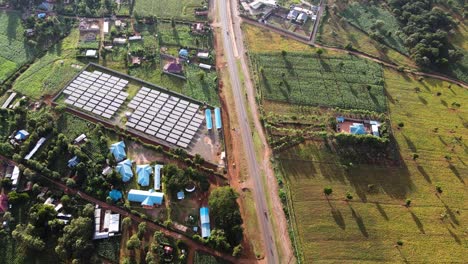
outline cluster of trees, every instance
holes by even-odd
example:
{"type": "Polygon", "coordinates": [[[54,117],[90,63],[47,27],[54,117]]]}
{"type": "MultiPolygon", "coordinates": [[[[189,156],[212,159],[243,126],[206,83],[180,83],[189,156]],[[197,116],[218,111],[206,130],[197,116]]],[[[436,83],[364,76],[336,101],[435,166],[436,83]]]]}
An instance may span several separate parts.
{"type": "Polygon", "coordinates": [[[217,249],[229,251],[236,247],[236,254],[240,254],[241,249],[239,245],[243,236],[243,230],[241,226],[243,222],[241,216],[238,203],[237,202],[238,195],[230,186],[226,186],[215,189],[211,194],[209,198],[209,207],[211,211],[211,218],[217,228],[212,230],[207,242],[208,244],[217,249]]]}
{"type": "Polygon", "coordinates": [[[455,23],[450,15],[439,8],[435,7],[432,0],[391,0],[389,3],[395,16],[399,21],[402,26],[402,30],[405,36],[404,41],[410,52],[412,59],[419,65],[424,67],[439,66],[446,66],[450,63],[460,61],[464,54],[449,44],[448,32],[455,27],[455,23]]]}
{"type": "Polygon", "coordinates": [[[202,192],[208,191],[210,186],[206,175],[191,167],[184,169],[179,169],[176,165],[172,164],[164,165],[163,171],[164,175],[163,180],[168,191],[172,195],[174,195],[188,186],[190,182],[195,183],[200,188],[202,192]]]}
{"type": "MultiPolygon", "coordinates": [[[[68,15],[75,15],[91,17],[105,16],[113,14],[117,8],[117,4],[115,1],[111,0],[95,1],[97,0],[76,0],[70,5],[64,5],[62,0],[56,5],[56,10],[60,13],[68,15]]],[[[120,2],[126,2],[125,1],[120,2]]]]}
{"type": "Polygon", "coordinates": [[[36,48],[39,43],[39,48],[44,46],[47,47],[51,46],[56,41],[68,35],[71,29],[74,24],[74,20],[70,18],[60,18],[56,17],[38,18],[35,14],[23,20],[23,25],[25,29],[34,29],[34,35],[30,37],[28,43],[36,48]]]}

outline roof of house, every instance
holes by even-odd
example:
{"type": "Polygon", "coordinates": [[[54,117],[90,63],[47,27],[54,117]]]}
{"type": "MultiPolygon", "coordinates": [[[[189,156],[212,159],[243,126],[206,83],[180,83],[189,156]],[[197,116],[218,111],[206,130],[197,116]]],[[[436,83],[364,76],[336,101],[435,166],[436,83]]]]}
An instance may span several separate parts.
{"type": "Polygon", "coordinates": [[[306,21],[308,17],[308,15],[304,13],[300,13],[297,18],[297,20],[299,20],[306,21]]]}
{"type": "Polygon", "coordinates": [[[160,190],[161,188],[161,170],[163,167],[163,165],[156,164],[154,168],[154,189],[156,190],[160,190]]]}
{"type": "Polygon", "coordinates": [[[209,211],[208,207],[203,207],[201,208],[200,209],[200,213],[201,229],[202,237],[205,238],[209,237],[210,235],[210,226],[209,211]]]}
{"type": "Polygon", "coordinates": [[[88,57],[96,57],[97,55],[97,50],[95,50],[89,49],[91,50],[87,50],[85,56],[88,57]]]}
{"type": "Polygon", "coordinates": [[[120,162],[117,164],[116,169],[118,172],[122,177],[122,181],[124,182],[128,182],[133,176],[132,165],[132,161],[128,159],[125,160],[120,162]]]}
{"type": "Polygon", "coordinates": [[[25,140],[29,135],[29,133],[25,130],[20,130],[16,133],[15,138],[17,140],[25,140]]]}
{"type": "Polygon", "coordinates": [[[200,58],[204,59],[209,58],[209,52],[198,52],[197,55],[198,58],[200,58]]]}
{"type": "Polygon", "coordinates": [[[68,161],[68,167],[71,168],[75,167],[79,162],[79,160],[77,156],[74,156],[73,158],[68,161]]]}
{"type": "Polygon", "coordinates": [[[189,53],[187,49],[181,49],[179,52],[179,56],[184,57],[188,57],[189,53]]]}
{"type": "Polygon", "coordinates": [[[122,141],[121,141],[111,145],[110,150],[114,157],[117,161],[120,161],[126,158],[125,147],[125,143],[122,141]]]}
{"type": "Polygon", "coordinates": [[[128,194],[128,200],[132,202],[139,202],[144,206],[149,206],[151,207],[155,205],[161,205],[163,201],[163,196],[165,195],[161,192],[157,192],[151,189],[148,191],[131,189],[128,194]]]}
{"type": "Polygon", "coordinates": [[[182,64],[179,63],[174,61],[169,63],[164,66],[164,70],[171,73],[181,73],[183,68],[182,69],[182,64]]]}
{"type": "Polygon", "coordinates": [[[354,124],[350,126],[350,133],[353,134],[358,135],[362,135],[366,134],[366,131],[364,125],[360,123],[354,123],[354,124]]]}
{"type": "Polygon", "coordinates": [[[140,184],[142,186],[149,186],[150,174],[151,176],[152,170],[150,166],[151,165],[137,165],[137,169],[136,170],[138,177],[138,184],[140,184]]]}
{"type": "Polygon", "coordinates": [[[113,189],[109,192],[109,196],[113,201],[117,201],[121,199],[122,198],[122,194],[119,190],[113,189]]]}
{"type": "Polygon", "coordinates": [[[185,197],[184,191],[179,191],[177,194],[178,201],[179,200],[183,200],[185,197]]]}

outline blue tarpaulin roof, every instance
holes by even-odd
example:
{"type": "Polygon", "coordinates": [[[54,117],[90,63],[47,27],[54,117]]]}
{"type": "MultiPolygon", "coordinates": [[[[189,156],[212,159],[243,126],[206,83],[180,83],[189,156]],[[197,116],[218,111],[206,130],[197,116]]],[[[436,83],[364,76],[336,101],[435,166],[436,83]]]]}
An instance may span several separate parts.
{"type": "Polygon", "coordinates": [[[188,50],[184,49],[181,49],[179,52],[179,56],[184,57],[188,57],[189,53],[188,50]]]}
{"type": "Polygon", "coordinates": [[[210,109],[206,109],[205,111],[205,115],[206,119],[207,129],[210,130],[212,129],[212,116],[211,111],[210,109]]]}
{"type": "Polygon", "coordinates": [[[122,197],[122,193],[119,191],[115,189],[114,189],[109,192],[109,196],[113,201],[117,201],[121,199],[122,197]]]}
{"type": "Polygon", "coordinates": [[[150,175],[151,175],[152,170],[150,166],[148,165],[137,165],[137,169],[136,170],[138,177],[138,184],[140,184],[142,186],[149,186],[150,175]]]}
{"type": "Polygon", "coordinates": [[[214,109],[215,117],[215,121],[216,127],[217,129],[221,129],[222,125],[221,117],[220,108],[218,107],[214,109]]]}
{"type": "Polygon", "coordinates": [[[133,176],[132,165],[132,161],[128,159],[125,160],[120,162],[119,162],[117,166],[116,167],[117,172],[121,175],[123,183],[124,182],[128,182],[133,176]]]}
{"type": "Polygon", "coordinates": [[[358,135],[362,135],[366,134],[366,131],[364,125],[359,123],[355,123],[351,126],[350,127],[350,133],[353,134],[358,135]]]}
{"type": "Polygon", "coordinates": [[[71,168],[75,167],[79,162],[79,160],[77,156],[74,156],[73,158],[68,161],[68,167],[71,168]]]}
{"type": "Polygon", "coordinates": [[[200,211],[201,229],[202,237],[205,238],[209,237],[210,235],[210,226],[209,211],[208,207],[202,207],[201,209],[200,207],[200,211]]]}
{"type": "Polygon", "coordinates": [[[40,13],[36,16],[39,18],[45,18],[46,17],[46,13],[40,13]]]}
{"type": "Polygon", "coordinates": [[[125,147],[125,143],[122,141],[121,141],[111,145],[110,150],[113,155],[117,161],[120,161],[126,158],[125,147]]]}
{"type": "Polygon", "coordinates": [[[340,116],[336,118],[337,122],[339,123],[343,123],[345,120],[345,118],[341,116],[340,116]]]}
{"type": "Polygon", "coordinates": [[[179,200],[183,200],[185,197],[184,191],[180,191],[177,193],[177,197],[179,200]]]}
{"type": "Polygon", "coordinates": [[[25,130],[21,130],[17,132],[15,136],[15,139],[20,140],[25,140],[29,135],[29,133],[25,130]]]}

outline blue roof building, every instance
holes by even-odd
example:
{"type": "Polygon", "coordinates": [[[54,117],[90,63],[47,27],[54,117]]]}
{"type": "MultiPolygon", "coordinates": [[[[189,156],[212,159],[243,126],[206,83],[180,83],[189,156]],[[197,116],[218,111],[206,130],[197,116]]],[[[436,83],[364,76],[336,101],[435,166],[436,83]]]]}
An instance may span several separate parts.
{"type": "Polygon", "coordinates": [[[46,17],[46,13],[39,13],[37,16],[38,18],[43,19],[46,17]]]}
{"type": "Polygon", "coordinates": [[[218,106],[214,111],[215,115],[215,121],[216,127],[217,129],[221,129],[222,125],[222,123],[220,109],[218,106]]]}
{"type": "Polygon", "coordinates": [[[210,109],[206,109],[205,111],[205,115],[206,119],[207,129],[210,130],[212,129],[212,116],[211,111],[210,109]]]}
{"type": "Polygon", "coordinates": [[[189,54],[188,50],[186,49],[181,49],[179,52],[179,56],[184,58],[188,58],[189,54]]]}
{"type": "Polygon", "coordinates": [[[25,130],[21,130],[17,132],[15,136],[15,139],[19,141],[23,141],[26,140],[29,135],[29,133],[25,130]]]}
{"type": "Polygon", "coordinates": [[[177,194],[177,196],[178,200],[182,200],[186,197],[185,196],[183,189],[181,192],[180,190],[177,194]]]}
{"type": "Polygon", "coordinates": [[[120,200],[122,197],[122,193],[119,191],[115,189],[113,189],[109,192],[109,196],[114,202],[120,200]]]}
{"type": "Polygon", "coordinates": [[[206,238],[210,236],[210,226],[209,211],[208,207],[201,207],[200,210],[201,233],[202,238],[206,238]]]}
{"type": "Polygon", "coordinates": [[[154,168],[154,189],[156,190],[160,190],[161,188],[161,178],[163,165],[156,164],[154,168]]]}
{"type": "Polygon", "coordinates": [[[340,116],[336,118],[337,122],[339,123],[343,123],[345,120],[345,118],[341,116],[340,116]]]}
{"type": "Polygon", "coordinates": [[[151,165],[137,165],[136,171],[138,176],[138,184],[140,184],[142,186],[149,186],[150,174],[151,176],[152,170],[150,166],[151,165]]]}
{"type": "Polygon", "coordinates": [[[79,162],[79,160],[77,156],[74,156],[73,158],[68,161],[68,167],[71,168],[75,167],[79,162]]]}
{"type": "Polygon", "coordinates": [[[160,192],[157,192],[151,189],[148,191],[131,189],[128,194],[128,200],[131,202],[140,202],[142,206],[147,207],[153,207],[156,205],[161,205],[163,201],[163,198],[164,194],[160,192]]]}
{"type": "Polygon", "coordinates": [[[353,123],[352,127],[351,125],[350,128],[350,133],[356,135],[362,135],[367,134],[365,128],[363,124],[359,123],[353,123]]]}
{"type": "Polygon", "coordinates": [[[117,166],[116,167],[117,172],[121,175],[123,183],[124,182],[128,182],[133,176],[132,165],[132,161],[128,159],[125,160],[120,162],[119,162],[117,166]]]}
{"type": "Polygon", "coordinates": [[[126,144],[122,141],[121,141],[111,145],[110,150],[116,160],[116,161],[120,161],[126,158],[125,145],[126,144]]]}

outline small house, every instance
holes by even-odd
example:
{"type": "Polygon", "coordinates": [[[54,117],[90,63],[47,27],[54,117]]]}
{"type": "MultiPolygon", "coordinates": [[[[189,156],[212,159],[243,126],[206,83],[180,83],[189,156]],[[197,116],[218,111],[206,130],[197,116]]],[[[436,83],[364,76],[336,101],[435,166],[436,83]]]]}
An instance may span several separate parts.
{"type": "Polygon", "coordinates": [[[83,142],[86,142],[87,140],[87,136],[84,134],[79,135],[77,138],[75,138],[73,143],[75,144],[79,144],[83,142]]]}
{"type": "Polygon", "coordinates": [[[305,13],[301,13],[297,16],[296,20],[298,23],[302,23],[302,24],[306,23],[307,19],[308,19],[308,15],[305,13]]]}
{"type": "Polygon", "coordinates": [[[202,10],[200,11],[195,11],[195,15],[198,16],[208,16],[209,12],[208,10],[202,10]]]}
{"type": "Polygon", "coordinates": [[[299,16],[299,12],[297,10],[291,9],[293,10],[290,10],[287,16],[287,19],[290,20],[296,20],[298,17],[299,16]]]}
{"type": "Polygon", "coordinates": [[[197,54],[197,58],[202,59],[209,59],[209,54],[210,56],[209,52],[198,52],[197,54]]]}
{"type": "Polygon", "coordinates": [[[28,132],[25,130],[19,130],[15,135],[14,137],[16,141],[25,141],[29,136],[29,132],[28,132]]]}
{"type": "Polygon", "coordinates": [[[116,160],[116,161],[120,161],[126,158],[125,145],[126,144],[122,141],[121,141],[111,145],[110,150],[116,160]]]}
{"type": "Polygon", "coordinates": [[[187,49],[180,49],[179,52],[179,57],[183,58],[187,58],[189,57],[189,53],[187,49]]]}
{"type": "Polygon", "coordinates": [[[11,178],[12,186],[16,187],[18,184],[19,179],[20,175],[20,171],[18,166],[14,166],[13,171],[11,175],[11,178]]]}
{"type": "Polygon", "coordinates": [[[161,181],[162,171],[163,165],[156,164],[154,168],[154,189],[156,190],[160,190],[161,188],[161,181]]]}
{"type": "Polygon", "coordinates": [[[179,74],[183,72],[183,69],[182,64],[176,61],[171,61],[173,62],[168,63],[164,66],[164,70],[165,72],[179,74]]]}
{"type": "Polygon", "coordinates": [[[120,45],[126,44],[126,40],[127,42],[126,38],[114,38],[113,40],[113,44],[120,45]]]}
{"type": "Polygon", "coordinates": [[[183,191],[179,191],[177,194],[177,199],[179,200],[183,200],[185,197],[184,191],[182,190],[183,191]]]}
{"type": "Polygon", "coordinates": [[[201,63],[200,62],[199,67],[206,70],[211,70],[212,68],[212,66],[207,64],[201,63]]]}
{"type": "Polygon", "coordinates": [[[127,158],[126,160],[119,162],[116,167],[117,172],[121,175],[123,183],[124,182],[128,182],[133,176],[132,165],[132,161],[128,159],[127,158]]]}
{"type": "Polygon", "coordinates": [[[77,164],[78,166],[79,160],[77,156],[76,156],[73,157],[73,158],[68,161],[68,167],[70,168],[74,168],[77,164]]]}
{"type": "Polygon", "coordinates": [[[109,32],[109,21],[104,21],[103,26],[103,32],[104,34],[108,34],[109,32]]]}
{"type": "Polygon", "coordinates": [[[137,169],[136,170],[138,177],[138,179],[137,180],[139,185],[144,186],[149,186],[150,174],[151,176],[152,170],[150,166],[151,165],[137,165],[137,169]]]}
{"type": "Polygon", "coordinates": [[[354,124],[350,126],[350,133],[356,135],[363,135],[367,134],[365,129],[364,124],[360,123],[354,123],[354,124]]]}
{"type": "Polygon", "coordinates": [[[85,56],[89,58],[98,58],[97,51],[98,50],[89,49],[91,50],[86,50],[85,56]]]}
{"type": "Polygon", "coordinates": [[[127,39],[130,41],[137,41],[142,40],[142,36],[141,35],[137,35],[135,36],[131,36],[127,39]]]}
{"type": "Polygon", "coordinates": [[[26,29],[25,33],[27,37],[31,37],[35,35],[35,33],[34,29],[30,28],[28,29],[26,29]]]}
{"type": "Polygon", "coordinates": [[[46,13],[40,13],[36,16],[40,19],[42,19],[46,18],[46,13]]]}

